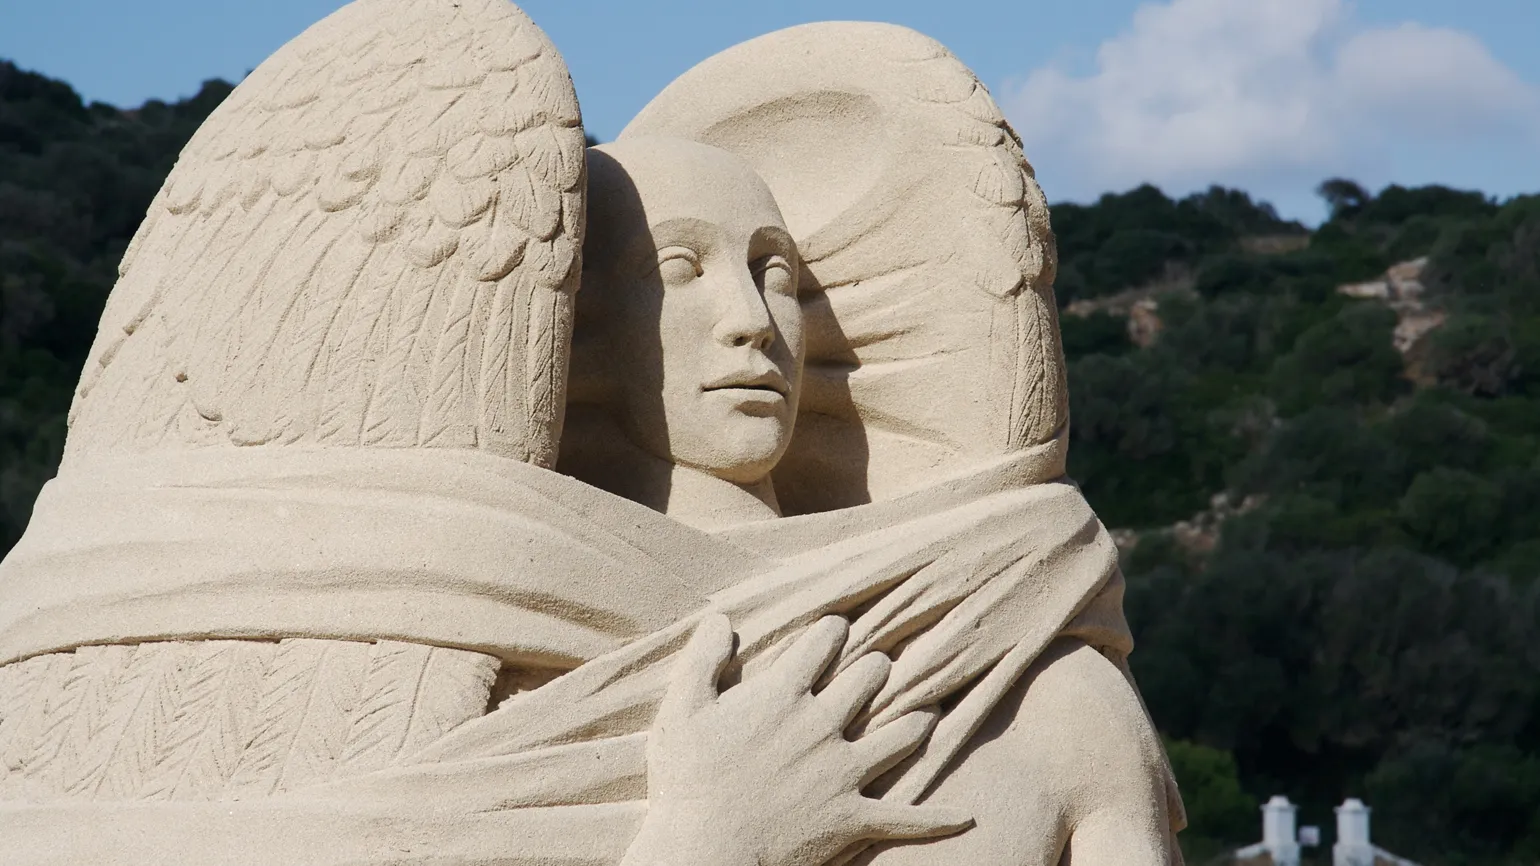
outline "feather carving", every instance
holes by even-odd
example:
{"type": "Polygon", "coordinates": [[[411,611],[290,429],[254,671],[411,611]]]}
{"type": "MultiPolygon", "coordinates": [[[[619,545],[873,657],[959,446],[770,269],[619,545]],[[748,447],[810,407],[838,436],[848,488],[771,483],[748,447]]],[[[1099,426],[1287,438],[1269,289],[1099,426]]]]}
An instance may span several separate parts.
{"type": "Polygon", "coordinates": [[[505,138],[493,136],[482,136],[461,142],[448,152],[448,164],[450,172],[464,183],[479,180],[487,182],[519,161],[520,155],[514,144],[505,138]]]}
{"type": "Polygon", "coordinates": [[[259,703],[264,693],[264,680],[281,646],[273,643],[245,641],[220,642],[229,649],[222,655],[223,667],[219,673],[220,689],[217,700],[209,710],[210,716],[199,734],[190,756],[171,790],[172,799],[213,799],[224,794],[239,767],[242,756],[248,745],[256,740],[257,714],[259,703]]]}
{"type": "MultiPolygon", "coordinates": [[[[477,112],[478,129],[488,136],[509,137],[534,127],[541,122],[541,113],[535,105],[522,99],[509,99],[492,92],[478,93],[477,112]]],[[[492,74],[492,79],[513,91],[517,86],[517,76],[511,72],[501,72],[492,74]]]]}
{"type": "Polygon", "coordinates": [[[513,419],[519,417],[524,402],[522,389],[509,388],[513,374],[518,368],[511,350],[515,338],[517,321],[515,306],[517,294],[512,280],[504,280],[497,285],[493,294],[493,308],[487,331],[487,346],[482,355],[480,410],[479,426],[494,442],[506,442],[516,439],[519,431],[510,429],[513,419]]]}
{"type": "Polygon", "coordinates": [[[228,788],[231,794],[264,796],[273,792],[279,783],[285,762],[314,701],[318,699],[322,662],[332,642],[306,639],[290,639],[281,642],[262,683],[262,689],[254,711],[249,740],[241,751],[228,788]]]}
{"type": "Polygon", "coordinates": [[[107,646],[103,647],[83,647],[75,651],[76,663],[89,670],[89,683],[75,714],[69,736],[71,757],[62,780],[62,793],[73,795],[94,789],[103,772],[111,752],[110,738],[106,735],[120,684],[136,649],[128,646],[107,646]]]}
{"type": "Polygon", "coordinates": [[[48,655],[0,668],[0,693],[6,697],[0,723],[0,797],[23,796],[30,799],[201,800],[247,797],[277,790],[291,790],[388,765],[485,712],[499,665],[496,658],[472,652],[408,644],[310,640],[267,642],[217,640],[96,647],[48,655]]]}
{"type": "Polygon", "coordinates": [[[485,713],[499,666],[497,659],[485,654],[434,646],[429,653],[420,685],[415,696],[405,736],[396,756],[398,760],[416,753],[439,739],[460,725],[485,713]]]}
{"type": "Polygon", "coordinates": [[[32,780],[37,787],[47,790],[59,788],[58,780],[63,774],[62,766],[69,761],[70,733],[79,707],[91,684],[91,668],[86,660],[71,655],[61,668],[46,695],[42,711],[28,743],[17,743],[9,763],[10,769],[32,780]]]}
{"type": "Polygon", "coordinates": [[[350,775],[389,766],[399,757],[411,727],[411,713],[429,666],[432,648],[414,644],[382,641],[373,646],[362,691],[345,740],[340,765],[350,775]]]}
{"type": "Polygon", "coordinates": [[[484,176],[476,176],[468,180],[458,181],[446,175],[439,178],[430,192],[431,202],[439,219],[451,228],[462,229],[480,220],[489,211],[496,193],[496,185],[484,176]]]}
{"type": "Polygon", "coordinates": [[[485,229],[474,249],[470,263],[479,281],[497,281],[503,279],[522,263],[530,239],[528,234],[510,218],[502,217],[499,211],[494,211],[491,217],[483,223],[485,229]]]}
{"type": "Polygon", "coordinates": [[[134,799],[142,791],[146,777],[153,771],[178,700],[182,671],[179,667],[177,653],[167,646],[152,645],[137,646],[119,676],[109,707],[109,712],[98,735],[105,740],[106,754],[99,767],[92,767],[92,776],[83,778],[80,790],[94,797],[109,799],[134,799]]]}
{"type": "MultiPolygon", "coordinates": [[[[540,30],[507,0],[355,0],[296,38],[256,69],[192,137],[132,244],[109,307],[114,325],[100,330],[73,413],[69,452],[100,443],[143,445],[173,440],[204,444],[211,432],[237,444],[334,442],[337,429],[362,430],[364,442],[477,446],[479,418],[496,419],[511,406],[484,413],[478,404],[508,391],[479,381],[515,368],[481,361],[484,356],[528,358],[546,390],[569,335],[542,335],[536,358],[528,345],[497,347],[491,341],[527,337],[490,321],[499,305],[476,286],[530,272],[513,284],[523,295],[564,286],[582,234],[583,135],[576,97],[563,61],[540,30]],[[331,402],[368,416],[322,423],[323,391],[336,386],[355,396],[331,402]],[[328,363],[326,376],[309,375],[337,334],[366,335],[328,363]],[[530,237],[549,243],[548,255],[528,255],[530,237]],[[375,277],[354,284],[363,259],[375,277]],[[450,421],[466,429],[444,441],[450,421]]],[[[503,422],[499,436],[557,422],[554,416],[503,422]]]]}
{"type": "Polygon", "coordinates": [[[425,74],[423,83],[426,88],[437,90],[465,90],[479,85],[488,74],[485,68],[479,65],[474,57],[462,55],[451,61],[437,64],[425,74]]]}
{"type": "Polygon", "coordinates": [[[440,162],[431,158],[414,158],[401,163],[392,173],[381,196],[382,201],[393,204],[406,205],[424,198],[441,169],[440,162]]]}
{"type": "Polygon", "coordinates": [[[419,268],[428,269],[436,267],[450,258],[459,249],[460,235],[452,227],[437,219],[430,219],[418,235],[406,244],[403,251],[408,259],[419,268]]]}
{"type": "Polygon", "coordinates": [[[499,176],[499,202],[508,209],[508,214],[513,220],[540,240],[550,240],[561,226],[560,193],[540,182],[522,163],[514,166],[499,176]]]}
{"type": "Polygon", "coordinates": [[[531,173],[536,176],[555,179],[558,189],[569,190],[576,186],[583,170],[583,161],[571,159],[575,141],[581,141],[582,134],[566,128],[547,126],[538,126],[519,132],[515,139],[519,159],[529,166],[531,173]]]}
{"type": "Polygon", "coordinates": [[[12,664],[16,669],[10,682],[13,697],[6,717],[0,721],[0,791],[20,786],[26,774],[27,760],[47,726],[49,706],[59,703],[59,694],[75,662],[70,654],[51,654],[12,664]]]}
{"type": "Polygon", "coordinates": [[[282,761],[277,781],[277,790],[290,790],[328,779],[335,773],[343,755],[352,717],[357,710],[370,660],[371,644],[358,642],[332,641],[320,661],[306,713],[282,761]]]}
{"type": "Polygon", "coordinates": [[[466,444],[459,439],[473,427],[465,412],[470,396],[464,393],[464,382],[469,354],[472,319],[479,283],[471,282],[456,286],[446,320],[434,351],[430,374],[432,378],[419,439],[420,444],[454,447],[466,444]]]}
{"type": "Polygon", "coordinates": [[[543,52],[543,40],[529,27],[519,27],[512,37],[494,42],[479,44],[476,49],[476,61],[480,68],[490,73],[511,72],[539,58],[543,52]]]}
{"type": "Polygon", "coordinates": [[[176,688],[168,697],[169,711],[156,722],[166,726],[138,793],[138,799],[171,799],[186,778],[205,740],[213,730],[219,702],[226,697],[227,674],[236,641],[211,641],[182,644],[143,645],[141,651],[174,653],[180,656],[177,666],[185,675],[175,678],[176,688]]]}
{"type": "MultiPolygon", "coordinates": [[[[519,67],[517,93],[532,104],[540,106],[548,121],[560,126],[578,125],[580,116],[575,94],[571,89],[570,80],[565,77],[557,65],[549,63],[528,63],[519,67]]],[[[545,53],[548,59],[551,53],[545,53]]]]}

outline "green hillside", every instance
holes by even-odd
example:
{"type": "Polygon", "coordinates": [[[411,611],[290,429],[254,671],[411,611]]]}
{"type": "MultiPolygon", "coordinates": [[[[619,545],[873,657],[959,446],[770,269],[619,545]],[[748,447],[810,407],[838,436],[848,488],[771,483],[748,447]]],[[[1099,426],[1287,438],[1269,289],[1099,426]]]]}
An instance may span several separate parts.
{"type": "Polygon", "coordinates": [[[1307,238],[1237,192],[1219,190],[1173,202],[1149,187],[1053,211],[1065,271],[1059,285],[1072,400],[1071,471],[1109,527],[1119,527],[1129,585],[1127,607],[1139,644],[1133,663],[1152,713],[1167,736],[1193,812],[1192,853],[1256,837],[1258,799],[1284,792],[1303,805],[1302,822],[1332,826],[1331,805],[1356,794],[1375,807],[1375,836],[1392,851],[1430,863],[1540,863],[1540,426],[1540,195],[1499,203],[1456,189],[1388,187],[1376,196],[1340,179],[1321,186],[1334,215],[1307,238]]]}
{"type": "MultiPolygon", "coordinates": [[[[1428,864],[1537,864],[1540,858],[1540,195],[1501,202],[1440,186],[1370,192],[1340,179],[1321,185],[1334,216],[1312,233],[1237,191],[1221,189],[1174,201],[1152,186],[1052,210],[1062,263],[1058,287],[1072,395],[1071,471],[1124,548],[1137,677],[1170,747],[1194,823],[1186,841],[1194,860],[1259,837],[1258,803],[1279,792],[1303,804],[1301,823],[1331,824],[1330,806],[1352,794],[1373,805],[1378,843],[1428,864]]],[[[82,102],[69,86],[0,63],[0,552],[20,537],[39,486],[55,472],[70,398],[122,251],[181,146],[231,86],[212,80],[193,99],[126,110],[82,102]]]]}
{"type": "Polygon", "coordinates": [[[8,550],[21,535],[40,485],[53,475],[62,449],[65,416],[120,257],[180,150],[205,117],[233,88],[223,81],[206,82],[197,96],[175,104],[152,101],[131,112],[98,103],[87,106],[67,84],[31,74],[0,60],[0,549],[8,550]]]}

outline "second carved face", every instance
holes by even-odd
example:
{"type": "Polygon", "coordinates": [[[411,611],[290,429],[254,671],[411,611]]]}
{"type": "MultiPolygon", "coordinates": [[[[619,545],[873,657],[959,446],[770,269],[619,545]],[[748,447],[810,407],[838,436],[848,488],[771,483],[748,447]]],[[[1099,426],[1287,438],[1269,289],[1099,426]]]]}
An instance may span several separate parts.
{"type": "Polygon", "coordinates": [[[787,449],[796,416],[803,350],[802,315],[797,296],[799,263],[795,246],[769,189],[747,164],[726,152],[687,141],[646,139],[601,147],[590,155],[590,220],[579,321],[599,331],[611,407],[629,440],[654,456],[742,484],[763,480],[787,449]]]}

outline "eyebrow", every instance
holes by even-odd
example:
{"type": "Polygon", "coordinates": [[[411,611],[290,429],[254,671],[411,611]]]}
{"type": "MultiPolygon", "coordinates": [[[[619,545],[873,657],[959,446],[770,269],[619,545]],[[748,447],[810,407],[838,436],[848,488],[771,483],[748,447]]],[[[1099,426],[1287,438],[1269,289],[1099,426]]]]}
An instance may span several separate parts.
{"type": "MultiPolygon", "coordinates": [[[[675,217],[647,227],[647,231],[636,235],[619,256],[612,260],[618,268],[627,271],[649,268],[656,264],[652,259],[659,250],[682,244],[659,238],[664,235],[691,232],[716,236],[719,232],[718,224],[696,217],[675,217]]],[[[795,263],[801,260],[795,241],[787,230],[780,226],[766,225],[756,229],[750,238],[750,253],[755,259],[768,252],[784,254],[795,263]]],[[[697,253],[705,252],[696,248],[697,253]]]]}
{"type": "Polygon", "coordinates": [[[718,232],[718,225],[710,221],[696,217],[675,217],[649,226],[650,232],[654,236],[668,232],[685,231],[708,232],[714,234],[718,232]]]}
{"type": "Polygon", "coordinates": [[[647,227],[646,232],[637,234],[628,245],[616,263],[626,271],[650,267],[656,263],[653,259],[659,250],[679,244],[659,241],[659,236],[664,234],[690,230],[715,230],[714,224],[708,221],[692,217],[677,217],[647,227]]]}
{"type": "Polygon", "coordinates": [[[774,252],[786,253],[795,264],[800,258],[800,253],[793,238],[788,231],[781,227],[771,225],[761,227],[755,231],[751,239],[751,251],[756,251],[766,245],[773,247],[774,252]]]}

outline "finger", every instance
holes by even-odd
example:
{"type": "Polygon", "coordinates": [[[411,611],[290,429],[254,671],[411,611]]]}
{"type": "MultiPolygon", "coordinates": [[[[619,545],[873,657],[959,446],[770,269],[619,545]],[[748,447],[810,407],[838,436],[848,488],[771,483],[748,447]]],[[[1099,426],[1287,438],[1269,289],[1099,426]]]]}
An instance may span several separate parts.
{"type": "Polygon", "coordinates": [[[911,712],[853,742],[857,762],[867,768],[858,786],[862,788],[885,773],[911,754],[926,740],[939,717],[939,712],[928,709],[911,712]]]}
{"type": "Polygon", "coordinates": [[[826,616],[809,627],[773,664],[771,670],[772,676],[792,692],[808,693],[816,681],[842,649],[848,634],[848,623],[841,616],[826,616]]]}
{"type": "Polygon", "coordinates": [[[715,701],[719,695],[718,682],[723,670],[732,657],[733,635],[727,616],[712,614],[703,618],[671,669],[669,682],[660,709],[660,717],[677,718],[686,717],[715,701]]]}
{"type": "Polygon", "coordinates": [[[920,839],[951,835],[971,828],[975,824],[972,816],[965,810],[953,807],[907,805],[867,799],[868,806],[863,809],[862,820],[870,839],[920,839]]]}
{"type": "Polygon", "coordinates": [[[838,717],[839,730],[843,731],[859,713],[864,706],[885,684],[892,666],[890,659],[883,653],[873,652],[865,655],[836,676],[817,696],[819,701],[838,717]]]}

